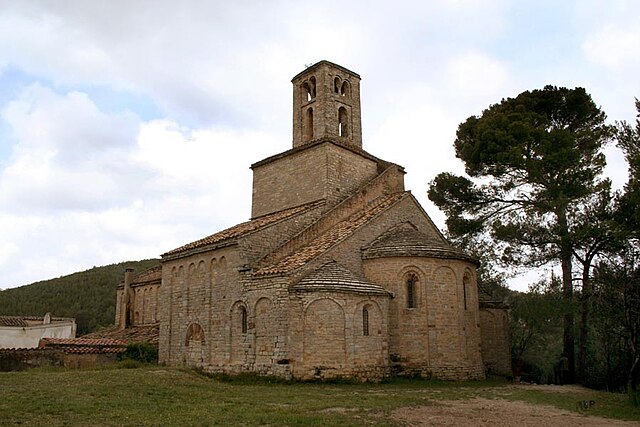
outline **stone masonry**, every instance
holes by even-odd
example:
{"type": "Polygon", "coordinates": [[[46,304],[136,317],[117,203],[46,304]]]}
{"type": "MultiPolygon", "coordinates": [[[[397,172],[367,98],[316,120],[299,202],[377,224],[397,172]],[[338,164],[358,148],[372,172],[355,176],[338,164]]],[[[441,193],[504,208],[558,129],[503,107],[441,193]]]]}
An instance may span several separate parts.
{"type": "Polygon", "coordinates": [[[246,372],[300,379],[346,377],[372,381],[391,375],[416,375],[455,380],[484,378],[487,357],[493,372],[507,370],[506,308],[494,305],[482,312],[476,277],[477,261],[449,244],[414,197],[404,187],[404,168],[377,158],[362,149],[359,75],[341,66],[323,60],[293,77],[293,148],[253,164],[252,219],[163,254],[161,268],[125,280],[118,292],[116,321],[123,326],[159,322],[160,362],[170,365],[199,367],[209,372],[246,372]]]}

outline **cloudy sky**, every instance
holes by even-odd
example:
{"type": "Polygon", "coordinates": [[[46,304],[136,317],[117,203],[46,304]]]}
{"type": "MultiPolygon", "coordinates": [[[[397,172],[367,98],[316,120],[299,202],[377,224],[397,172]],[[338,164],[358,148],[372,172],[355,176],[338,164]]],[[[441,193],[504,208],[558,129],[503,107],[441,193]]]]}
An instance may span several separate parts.
{"type": "MultiPolygon", "coordinates": [[[[439,171],[463,172],[452,148],[457,124],[503,98],[549,84],[571,87],[584,86],[611,120],[635,120],[634,97],[640,97],[640,9],[633,0],[527,1],[479,0],[351,1],[239,1],[0,0],[0,288],[9,288],[115,262],[155,257],[173,248],[250,218],[251,163],[291,147],[291,78],[307,65],[326,58],[362,75],[363,146],[371,154],[406,166],[406,183],[439,226],[445,218],[426,198],[427,185],[439,171]]],[[[609,149],[609,173],[617,187],[624,184],[627,168],[615,149],[609,149]]]]}

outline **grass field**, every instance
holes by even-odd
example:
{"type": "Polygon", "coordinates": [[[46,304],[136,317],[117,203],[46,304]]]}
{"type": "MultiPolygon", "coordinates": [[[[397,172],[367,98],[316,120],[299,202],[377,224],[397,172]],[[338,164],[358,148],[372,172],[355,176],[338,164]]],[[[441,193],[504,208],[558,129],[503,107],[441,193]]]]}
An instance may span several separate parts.
{"type": "Polygon", "coordinates": [[[322,426],[401,425],[391,414],[396,408],[434,405],[443,400],[471,399],[475,397],[514,400],[550,405],[577,412],[576,401],[593,400],[599,403],[589,414],[629,420],[640,420],[640,409],[628,406],[625,395],[591,391],[577,395],[570,393],[553,394],[540,390],[514,387],[506,383],[491,381],[459,383],[413,380],[397,380],[380,384],[344,384],[284,383],[265,379],[241,378],[231,381],[206,376],[193,371],[152,366],[134,369],[60,370],[36,370],[21,372],[0,373],[0,425],[47,426],[169,426],[198,425],[255,425],[322,426]]]}

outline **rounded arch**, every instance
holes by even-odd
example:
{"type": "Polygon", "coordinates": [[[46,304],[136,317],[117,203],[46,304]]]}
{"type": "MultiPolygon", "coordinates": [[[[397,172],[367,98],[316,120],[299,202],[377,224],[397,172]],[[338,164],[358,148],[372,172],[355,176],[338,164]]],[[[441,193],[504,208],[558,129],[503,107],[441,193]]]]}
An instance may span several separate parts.
{"type": "Polygon", "coordinates": [[[316,96],[316,80],[314,76],[311,76],[309,79],[304,81],[301,85],[301,94],[304,101],[308,102],[313,100],[316,96]]]}
{"type": "Polygon", "coordinates": [[[245,347],[247,346],[248,318],[248,314],[247,307],[243,301],[237,301],[232,305],[229,318],[230,326],[230,343],[231,347],[230,356],[232,362],[241,362],[245,361],[246,357],[245,347]]]}
{"type": "Polygon", "coordinates": [[[202,366],[204,361],[205,332],[200,324],[195,321],[188,326],[185,336],[185,361],[188,366],[202,366]]]}
{"type": "Polygon", "coordinates": [[[322,297],[314,300],[308,304],[304,312],[303,360],[306,364],[314,366],[335,367],[342,366],[346,359],[345,320],[345,315],[343,307],[331,298],[322,297]]]}
{"type": "Polygon", "coordinates": [[[225,256],[221,256],[218,262],[218,266],[221,270],[222,269],[226,268],[227,262],[226,258],[225,256]]]}
{"type": "Polygon", "coordinates": [[[473,272],[469,268],[465,268],[463,275],[462,286],[463,305],[465,310],[469,310],[472,306],[474,304],[474,300],[473,296],[475,295],[474,289],[475,279],[473,272]]]}
{"type": "Polygon", "coordinates": [[[304,114],[303,130],[304,140],[309,141],[314,138],[314,112],[312,107],[309,107],[304,114]]]}
{"type": "Polygon", "coordinates": [[[185,346],[190,346],[194,341],[198,341],[202,344],[205,344],[205,333],[201,325],[196,322],[192,322],[188,327],[185,336],[185,346]]]}
{"type": "Polygon", "coordinates": [[[197,270],[198,283],[203,283],[206,281],[207,269],[206,264],[204,260],[200,260],[198,263],[197,270]]]}
{"type": "Polygon", "coordinates": [[[353,332],[354,348],[353,361],[359,365],[378,365],[384,362],[383,342],[384,340],[382,328],[383,322],[383,313],[378,303],[372,299],[366,299],[359,302],[356,306],[353,315],[353,332]]]}
{"type": "Polygon", "coordinates": [[[424,287],[420,275],[417,270],[411,269],[407,269],[402,275],[402,287],[404,295],[405,307],[408,309],[418,308],[421,302],[420,294],[422,294],[421,289],[424,287]]]}
{"type": "Polygon", "coordinates": [[[257,364],[271,364],[273,360],[276,332],[275,308],[273,302],[268,297],[262,297],[255,303],[253,312],[254,316],[255,343],[256,361],[257,364]]]}
{"type": "Polygon", "coordinates": [[[357,319],[362,312],[363,308],[367,308],[370,316],[370,321],[372,315],[377,315],[381,320],[382,316],[382,310],[379,304],[375,300],[371,299],[367,299],[359,302],[355,307],[353,314],[354,319],[357,319]]]}
{"type": "Polygon", "coordinates": [[[343,81],[341,86],[340,87],[340,95],[347,98],[350,98],[351,94],[351,88],[350,83],[346,80],[344,81],[343,81]]]}
{"type": "Polygon", "coordinates": [[[362,327],[355,331],[364,336],[377,336],[382,334],[381,328],[382,326],[382,310],[377,302],[369,299],[359,303],[354,313],[354,324],[360,324],[362,327]]]}
{"type": "Polygon", "coordinates": [[[340,93],[341,85],[341,78],[338,76],[337,75],[334,79],[334,93],[338,94],[340,93]]]}
{"type": "Polygon", "coordinates": [[[195,275],[196,271],[196,266],[194,262],[191,262],[188,267],[188,277],[189,279],[193,279],[195,275]]]}
{"type": "Polygon", "coordinates": [[[338,110],[338,136],[343,137],[350,137],[350,120],[348,111],[345,107],[341,106],[338,110]]]}

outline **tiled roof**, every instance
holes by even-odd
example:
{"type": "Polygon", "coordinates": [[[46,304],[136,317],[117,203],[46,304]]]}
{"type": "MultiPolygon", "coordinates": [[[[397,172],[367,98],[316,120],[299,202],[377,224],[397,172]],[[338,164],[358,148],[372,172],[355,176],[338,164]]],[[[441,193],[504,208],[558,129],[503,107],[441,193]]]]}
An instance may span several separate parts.
{"type": "Polygon", "coordinates": [[[135,342],[147,342],[156,346],[158,345],[159,331],[159,324],[153,324],[149,325],[134,326],[122,329],[116,326],[91,333],[83,336],[83,338],[102,339],[115,339],[124,341],[128,343],[135,342]]]}
{"type": "MultiPolygon", "coordinates": [[[[159,284],[161,282],[162,272],[162,267],[163,266],[159,265],[134,275],[132,279],[131,286],[140,286],[148,284],[152,284],[156,282],[159,284]]],[[[124,288],[124,281],[121,281],[118,286],[118,288],[124,288]]]]}
{"type": "Polygon", "coordinates": [[[158,265],[135,275],[133,279],[132,284],[140,284],[157,281],[161,280],[162,272],[162,266],[158,265]]]}
{"type": "Polygon", "coordinates": [[[266,266],[259,269],[254,273],[257,275],[261,275],[285,273],[300,267],[321,254],[337,243],[350,235],[375,216],[391,206],[403,197],[410,193],[404,192],[381,197],[362,210],[357,212],[345,220],[339,223],[307,244],[298,249],[295,253],[285,257],[272,265],[266,266]]]}
{"type": "Polygon", "coordinates": [[[318,205],[318,202],[312,202],[292,208],[261,216],[251,220],[234,226],[214,234],[172,250],[162,255],[163,256],[174,255],[183,252],[222,242],[226,240],[237,238],[261,228],[303,212],[313,207],[318,205]]]}
{"type": "Polygon", "coordinates": [[[51,348],[52,347],[57,348],[67,353],[79,354],[98,353],[120,353],[126,350],[127,341],[112,339],[97,339],[75,338],[41,338],[39,347],[51,348]]]}
{"type": "Polygon", "coordinates": [[[0,326],[17,327],[28,327],[29,325],[22,317],[10,316],[0,316],[0,326]]]}
{"type": "Polygon", "coordinates": [[[367,248],[363,251],[363,258],[368,259],[386,257],[413,256],[420,256],[438,258],[448,258],[465,260],[473,262],[478,262],[462,251],[452,246],[445,240],[439,237],[431,237],[419,231],[409,223],[405,223],[395,227],[384,233],[379,237],[367,248]]]}
{"type": "MultiPolygon", "coordinates": [[[[43,324],[44,320],[44,316],[0,316],[0,326],[15,327],[28,327],[37,326],[43,324]]],[[[75,320],[73,318],[51,317],[50,318],[51,323],[64,322],[71,322],[75,320]]]]}
{"type": "Polygon", "coordinates": [[[126,346],[127,342],[122,340],[112,339],[99,339],[77,338],[58,338],[46,337],[41,339],[45,344],[56,345],[90,346],[126,346]]]}
{"type": "Polygon", "coordinates": [[[296,291],[325,291],[374,294],[390,295],[382,286],[371,283],[364,278],[360,277],[335,261],[332,261],[323,265],[305,277],[291,288],[296,291]]]}

